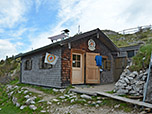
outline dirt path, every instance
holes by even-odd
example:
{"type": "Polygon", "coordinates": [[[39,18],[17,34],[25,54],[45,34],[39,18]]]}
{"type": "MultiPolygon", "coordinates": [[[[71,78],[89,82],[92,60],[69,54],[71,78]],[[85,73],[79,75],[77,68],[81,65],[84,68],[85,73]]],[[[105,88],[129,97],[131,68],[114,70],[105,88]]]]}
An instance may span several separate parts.
{"type": "Polygon", "coordinates": [[[84,106],[76,104],[72,105],[69,105],[71,106],[65,104],[59,105],[53,105],[55,104],[51,105],[50,109],[52,109],[48,112],[55,114],[139,114],[139,113],[134,111],[130,112],[125,112],[121,110],[115,110],[112,108],[107,107],[105,106],[101,107],[97,107],[96,109],[96,107],[84,106]]]}
{"type": "Polygon", "coordinates": [[[48,101],[49,101],[57,97],[50,94],[47,94],[42,91],[38,90],[34,88],[27,87],[23,87],[26,89],[34,93],[36,93],[42,96],[44,98],[41,100],[48,101]]]}
{"type": "Polygon", "coordinates": [[[92,86],[81,85],[73,86],[76,88],[71,90],[81,91],[87,93],[93,94],[97,92],[101,92],[112,91],[114,88],[115,83],[111,83],[113,84],[99,85],[90,85],[92,86]]]}

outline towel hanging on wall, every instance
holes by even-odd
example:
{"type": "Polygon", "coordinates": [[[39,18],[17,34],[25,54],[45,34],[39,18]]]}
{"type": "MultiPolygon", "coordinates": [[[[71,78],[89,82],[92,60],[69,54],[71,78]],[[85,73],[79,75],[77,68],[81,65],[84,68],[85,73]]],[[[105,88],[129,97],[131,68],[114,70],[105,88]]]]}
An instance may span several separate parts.
{"type": "Polygon", "coordinates": [[[95,55],[96,65],[97,66],[102,66],[102,56],[98,55],[96,57],[95,55]]]}

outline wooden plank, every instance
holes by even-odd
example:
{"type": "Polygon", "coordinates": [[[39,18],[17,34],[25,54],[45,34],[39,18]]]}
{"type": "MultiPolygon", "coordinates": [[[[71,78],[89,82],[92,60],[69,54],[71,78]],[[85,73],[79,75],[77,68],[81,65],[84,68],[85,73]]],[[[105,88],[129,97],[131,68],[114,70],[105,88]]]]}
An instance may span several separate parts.
{"type": "Polygon", "coordinates": [[[137,105],[146,107],[151,108],[152,108],[152,104],[143,102],[141,101],[131,99],[118,96],[106,93],[102,92],[95,92],[98,94],[102,96],[104,96],[114,99],[118,100],[129,103],[137,105]]]}
{"type": "Polygon", "coordinates": [[[95,92],[85,91],[80,90],[76,89],[70,89],[70,92],[74,92],[80,94],[85,94],[93,96],[97,96],[97,94],[95,92]]]}
{"type": "Polygon", "coordinates": [[[97,55],[100,55],[100,53],[86,53],[86,83],[99,84],[100,82],[100,73],[99,68],[100,67],[96,66],[95,56],[97,55]]]}

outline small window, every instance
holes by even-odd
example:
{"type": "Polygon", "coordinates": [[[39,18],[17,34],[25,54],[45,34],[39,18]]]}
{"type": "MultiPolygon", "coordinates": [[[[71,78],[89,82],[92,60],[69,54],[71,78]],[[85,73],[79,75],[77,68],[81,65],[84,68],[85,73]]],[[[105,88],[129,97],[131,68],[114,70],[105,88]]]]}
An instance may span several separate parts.
{"type": "Polygon", "coordinates": [[[42,58],[40,58],[39,68],[42,69],[51,69],[53,66],[50,64],[44,63],[45,59],[45,55],[43,55],[42,58]]]}
{"type": "Polygon", "coordinates": [[[102,64],[101,68],[104,70],[106,70],[110,71],[111,67],[111,61],[106,58],[102,58],[102,64]]]}
{"type": "Polygon", "coordinates": [[[81,63],[81,56],[77,54],[73,54],[72,57],[73,58],[72,65],[74,67],[80,68],[81,66],[80,61],[81,63]]]}
{"type": "Polygon", "coordinates": [[[29,59],[25,61],[25,70],[31,70],[32,68],[32,61],[33,60],[29,59]]]}
{"type": "Polygon", "coordinates": [[[132,51],[127,51],[128,58],[130,58],[134,56],[135,55],[134,50],[130,50],[132,51]]]}

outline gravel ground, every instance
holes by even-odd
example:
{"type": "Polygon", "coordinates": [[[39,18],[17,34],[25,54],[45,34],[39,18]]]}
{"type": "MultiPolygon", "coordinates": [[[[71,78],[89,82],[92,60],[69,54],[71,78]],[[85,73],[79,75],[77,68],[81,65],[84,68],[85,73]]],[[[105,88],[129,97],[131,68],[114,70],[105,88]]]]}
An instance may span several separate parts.
{"type": "Polygon", "coordinates": [[[128,113],[121,110],[115,110],[106,106],[102,107],[99,107],[95,108],[97,107],[83,106],[78,104],[70,105],[70,106],[66,104],[62,105],[58,105],[52,104],[50,108],[50,113],[57,114],[139,114],[139,112],[131,111],[133,112],[128,112],[128,113]]]}

